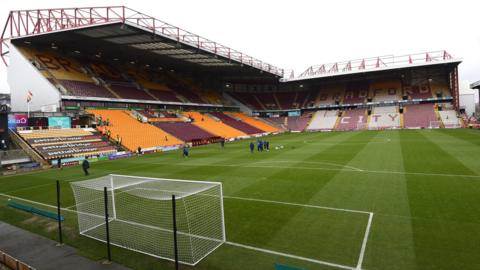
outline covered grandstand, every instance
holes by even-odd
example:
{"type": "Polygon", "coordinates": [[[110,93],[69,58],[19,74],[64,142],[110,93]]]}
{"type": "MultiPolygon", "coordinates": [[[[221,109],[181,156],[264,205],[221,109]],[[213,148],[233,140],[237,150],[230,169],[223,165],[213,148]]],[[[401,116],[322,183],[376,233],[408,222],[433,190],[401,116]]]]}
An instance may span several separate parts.
{"type": "MultiPolygon", "coordinates": [[[[388,55],[312,66],[296,77],[282,69],[124,6],[102,7],[11,11],[1,38],[2,59],[8,67],[8,79],[11,89],[12,111],[18,113],[40,112],[45,118],[63,116],[82,119],[72,123],[66,128],[94,128],[93,136],[102,135],[104,142],[93,143],[105,154],[122,150],[133,151],[153,151],[177,148],[185,144],[195,145],[288,131],[331,131],[338,130],[459,127],[463,124],[458,114],[458,65],[462,62],[445,51],[438,51],[398,56],[388,55]]],[[[35,133],[39,127],[53,128],[40,118],[31,120],[26,130],[35,133]]],[[[89,147],[93,144],[77,141],[78,146],[89,147]]],[[[31,145],[41,155],[40,150],[31,145]]]]}

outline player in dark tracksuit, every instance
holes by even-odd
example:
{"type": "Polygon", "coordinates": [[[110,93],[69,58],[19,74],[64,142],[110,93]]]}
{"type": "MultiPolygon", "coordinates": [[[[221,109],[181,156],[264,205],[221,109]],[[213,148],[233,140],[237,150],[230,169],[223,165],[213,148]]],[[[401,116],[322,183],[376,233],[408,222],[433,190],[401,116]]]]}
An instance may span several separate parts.
{"type": "Polygon", "coordinates": [[[249,146],[250,148],[250,152],[253,153],[254,151],[254,147],[255,147],[253,142],[251,142],[249,146]]]}
{"type": "Polygon", "coordinates": [[[87,159],[87,156],[84,161],[82,163],[82,168],[84,172],[85,176],[89,175],[88,170],[90,167],[89,163],[87,159]]]}

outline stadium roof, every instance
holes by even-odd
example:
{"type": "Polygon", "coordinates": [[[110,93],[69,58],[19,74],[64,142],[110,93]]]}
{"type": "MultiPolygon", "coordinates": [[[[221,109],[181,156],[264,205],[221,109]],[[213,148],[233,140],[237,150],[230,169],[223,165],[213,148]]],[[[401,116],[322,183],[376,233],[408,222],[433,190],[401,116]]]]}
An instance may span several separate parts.
{"type": "Polygon", "coordinates": [[[476,82],[475,82],[470,85],[470,88],[475,89],[476,89],[480,90],[480,80],[476,82]]]}
{"type": "Polygon", "coordinates": [[[430,52],[420,53],[399,56],[389,55],[365,58],[338,62],[331,63],[312,66],[307,69],[297,77],[290,76],[292,77],[280,79],[284,82],[299,81],[312,79],[332,77],[353,74],[359,74],[390,70],[396,70],[406,68],[437,65],[442,64],[449,64],[458,65],[462,60],[457,58],[453,58],[450,54],[445,51],[434,51],[430,52]]]}
{"type": "Polygon", "coordinates": [[[33,42],[33,38],[46,44],[61,43],[66,46],[78,45],[77,41],[81,41],[82,47],[101,48],[101,44],[107,45],[103,48],[122,47],[116,52],[125,55],[124,51],[127,47],[131,51],[144,51],[143,57],[147,59],[154,59],[158,56],[165,60],[169,58],[173,61],[205,68],[229,69],[241,73],[247,72],[254,74],[262,74],[261,76],[283,77],[284,70],[213,41],[202,37],[147,15],[123,6],[113,6],[109,7],[96,7],[26,10],[10,11],[8,18],[1,37],[1,56],[5,64],[8,64],[5,58],[8,53],[8,42],[20,39],[29,44],[33,42]]]}

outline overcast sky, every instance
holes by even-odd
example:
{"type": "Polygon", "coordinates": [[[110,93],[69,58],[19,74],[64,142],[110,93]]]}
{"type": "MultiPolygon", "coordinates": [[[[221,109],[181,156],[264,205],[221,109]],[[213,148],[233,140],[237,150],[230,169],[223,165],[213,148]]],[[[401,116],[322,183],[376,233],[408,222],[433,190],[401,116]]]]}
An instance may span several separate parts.
{"type": "MultiPolygon", "coordinates": [[[[247,0],[235,1],[221,0],[129,1],[74,0],[52,1],[46,0],[36,1],[18,0],[16,1],[2,1],[0,8],[0,23],[5,22],[10,10],[46,8],[124,5],[225,45],[282,68],[294,69],[297,76],[310,65],[389,54],[400,55],[429,51],[446,50],[454,57],[462,58],[463,62],[460,66],[460,80],[480,81],[480,5],[477,0],[437,1],[400,0],[396,1],[350,0],[321,1],[305,0],[286,1],[276,0],[247,0]]],[[[0,92],[9,92],[4,64],[0,68],[0,92]]]]}

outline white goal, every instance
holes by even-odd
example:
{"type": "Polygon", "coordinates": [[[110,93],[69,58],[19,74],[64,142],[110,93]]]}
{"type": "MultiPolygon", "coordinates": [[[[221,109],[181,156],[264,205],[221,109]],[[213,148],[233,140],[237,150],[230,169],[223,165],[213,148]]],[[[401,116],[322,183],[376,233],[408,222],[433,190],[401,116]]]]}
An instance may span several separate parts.
{"type": "Polygon", "coordinates": [[[441,128],[442,124],[442,122],[440,121],[430,121],[429,124],[429,128],[432,129],[437,128],[441,128]]]}
{"type": "Polygon", "coordinates": [[[104,196],[104,187],[107,187],[108,195],[110,242],[114,245],[160,258],[174,261],[174,247],[172,201],[172,195],[176,196],[176,212],[178,255],[179,262],[184,264],[195,265],[226,241],[224,221],[222,183],[141,177],[114,174],[90,180],[71,183],[76,205],[80,234],[106,243],[106,230],[104,196]]]}

